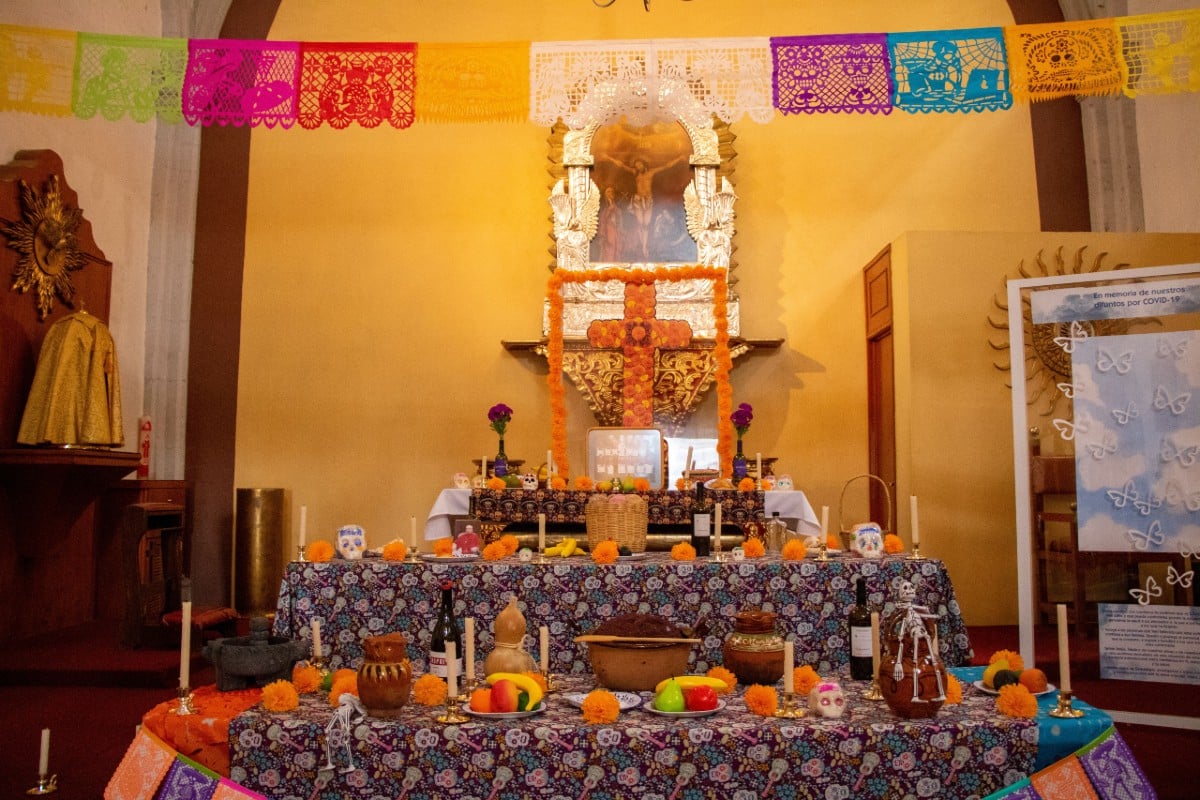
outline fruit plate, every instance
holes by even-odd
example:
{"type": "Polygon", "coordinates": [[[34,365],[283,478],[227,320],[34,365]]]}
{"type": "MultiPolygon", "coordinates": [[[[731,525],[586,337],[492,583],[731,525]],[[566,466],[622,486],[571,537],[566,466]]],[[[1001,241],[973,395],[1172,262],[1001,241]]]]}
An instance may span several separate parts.
{"type": "MultiPolygon", "coordinates": [[[[640,696],[634,693],[618,691],[611,692],[617,700],[621,711],[629,710],[637,707],[642,704],[643,700],[640,696]]],[[[560,697],[568,703],[576,707],[582,707],[583,702],[587,696],[587,693],[581,692],[563,693],[560,697]]]]}
{"type": "Polygon", "coordinates": [[[715,714],[724,709],[727,701],[719,699],[716,708],[707,710],[671,712],[659,710],[653,706],[654,698],[649,698],[643,705],[643,709],[651,713],[662,716],[676,718],[696,718],[708,716],[715,714]]]}
{"type": "Polygon", "coordinates": [[[486,719],[497,719],[501,720],[512,719],[518,719],[532,716],[543,712],[546,708],[546,703],[542,700],[534,708],[523,711],[505,712],[481,712],[473,710],[468,707],[462,709],[464,713],[477,718],[486,719]]]}
{"type": "Polygon", "coordinates": [[[644,552],[639,552],[637,553],[633,553],[629,555],[619,555],[617,559],[618,562],[633,561],[645,559],[647,554],[644,552]]]}
{"type": "Polygon", "coordinates": [[[422,553],[421,556],[422,560],[433,562],[453,563],[458,562],[467,562],[476,560],[481,557],[477,554],[470,554],[454,556],[442,556],[434,554],[422,553]]]}
{"type": "MultiPolygon", "coordinates": [[[[991,695],[999,695],[999,690],[989,688],[984,685],[980,679],[972,682],[973,687],[986,694],[991,695]]],[[[1057,687],[1052,684],[1048,684],[1046,689],[1040,692],[1032,693],[1036,696],[1040,696],[1057,691],[1057,687]]]]}

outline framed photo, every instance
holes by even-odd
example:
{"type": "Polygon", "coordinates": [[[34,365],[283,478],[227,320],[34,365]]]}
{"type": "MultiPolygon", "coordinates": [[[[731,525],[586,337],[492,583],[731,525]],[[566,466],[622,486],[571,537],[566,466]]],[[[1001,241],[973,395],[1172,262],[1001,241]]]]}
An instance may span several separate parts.
{"type": "Polygon", "coordinates": [[[664,441],[661,430],[654,428],[636,428],[605,427],[589,429],[586,440],[587,474],[597,482],[619,478],[644,478],[649,482],[651,489],[662,489],[664,476],[664,441]]]}

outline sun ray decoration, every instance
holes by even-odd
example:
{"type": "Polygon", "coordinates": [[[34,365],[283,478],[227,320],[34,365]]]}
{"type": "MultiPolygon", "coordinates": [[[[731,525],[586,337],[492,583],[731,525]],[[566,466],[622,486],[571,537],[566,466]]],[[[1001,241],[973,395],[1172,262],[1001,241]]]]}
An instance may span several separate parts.
{"type": "Polygon", "coordinates": [[[89,257],[79,249],[76,232],[82,218],[82,209],[64,207],[57,176],[52,176],[47,180],[44,191],[40,195],[23,181],[19,181],[23,219],[18,222],[3,220],[2,232],[8,237],[8,246],[20,254],[12,275],[11,289],[22,293],[36,289],[36,302],[40,319],[45,319],[53,309],[55,295],[72,308],[75,291],[70,274],[83,267],[89,257]]]}

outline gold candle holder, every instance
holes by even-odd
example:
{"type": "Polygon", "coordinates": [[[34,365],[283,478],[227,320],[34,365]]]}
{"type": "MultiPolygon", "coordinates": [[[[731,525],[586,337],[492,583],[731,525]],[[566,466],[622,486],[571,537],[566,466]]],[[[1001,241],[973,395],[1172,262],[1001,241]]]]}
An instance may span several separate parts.
{"type": "Polygon", "coordinates": [[[1058,696],[1058,700],[1057,707],[1048,712],[1049,716],[1057,718],[1079,718],[1085,716],[1085,712],[1081,710],[1073,708],[1072,703],[1073,692],[1060,689],[1058,696]]]}
{"type": "Polygon", "coordinates": [[[179,701],[177,707],[171,711],[178,716],[192,715],[196,713],[193,701],[193,695],[189,687],[180,687],[179,692],[179,701]]]}
{"type": "Polygon", "coordinates": [[[863,695],[864,699],[871,701],[881,701],[885,699],[880,689],[878,676],[876,675],[872,680],[869,690],[863,695]]]}
{"type": "Polygon", "coordinates": [[[407,560],[411,562],[417,562],[421,560],[420,555],[419,547],[415,545],[410,549],[408,555],[407,560]]]}
{"type": "Polygon", "coordinates": [[[57,774],[52,774],[48,775],[40,774],[36,785],[26,790],[26,795],[44,795],[54,793],[57,789],[57,774]]]}
{"type": "Polygon", "coordinates": [[[817,561],[825,562],[829,560],[827,549],[828,549],[827,534],[823,534],[818,546],[818,552],[817,561]]]}
{"type": "Polygon", "coordinates": [[[302,544],[297,546],[297,562],[307,562],[306,553],[306,545],[302,544]]]}
{"type": "Polygon", "coordinates": [[[461,695],[457,696],[451,696],[448,692],[444,713],[435,718],[436,721],[443,724],[460,724],[470,721],[469,717],[460,712],[461,695]]]}
{"type": "Polygon", "coordinates": [[[797,695],[794,691],[790,692],[782,692],[783,704],[775,713],[775,717],[798,719],[806,716],[806,711],[797,701],[797,695]]]}
{"type": "Polygon", "coordinates": [[[559,687],[555,681],[553,673],[546,671],[542,673],[546,685],[545,690],[547,694],[558,691],[559,687]]]}
{"type": "Polygon", "coordinates": [[[481,683],[477,678],[473,677],[471,678],[462,680],[460,687],[460,700],[465,703],[469,701],[470,696],[474,690],[480,687],[481,683]]]}
{"type": "Polygon", "coordinates": [[[910,560],[917,561],[924,560],[924,557],[920,554],[920,550],[919,545],[914,545],[911,553],[906,560],[910,560]]]}

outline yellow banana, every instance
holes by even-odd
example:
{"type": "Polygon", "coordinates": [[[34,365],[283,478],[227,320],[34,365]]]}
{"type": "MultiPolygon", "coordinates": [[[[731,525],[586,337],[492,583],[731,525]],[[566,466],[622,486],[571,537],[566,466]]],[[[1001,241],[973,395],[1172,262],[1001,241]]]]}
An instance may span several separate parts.
{"type": "Polygon", "coordinates": [[[517,685],[519,689],[529,694],[528,708],[533,709],[542,701],[544,693],[540,685],[530,677],[521,673],[497,672],[487,675],[487,682],[494,685],[498,680],[506,679],[517,685]]]}
{"type": "Polygon", "coordinates": [[[731,687],[722,680],[704,675],[684,675],[665,679],[657,684],[655,691],[656,694],[660,693],[669,680],[674,680],[683,688],[699,686],[709,686],[720,692],[730,691],[733,687],[731,687]]]}
{"type": "Polygon", "coordinates": [[[552,547],[548,547],[543,553],[548,556],[562,555],[563,545],[559,544],[552,547]]]}
{"type": "Polygon", "coordinates": [[[564,541],[560,555],[563,557],[568,557],[574,554],[578,548],[577,540],[573,538],[568,538],[564,541]]]}

